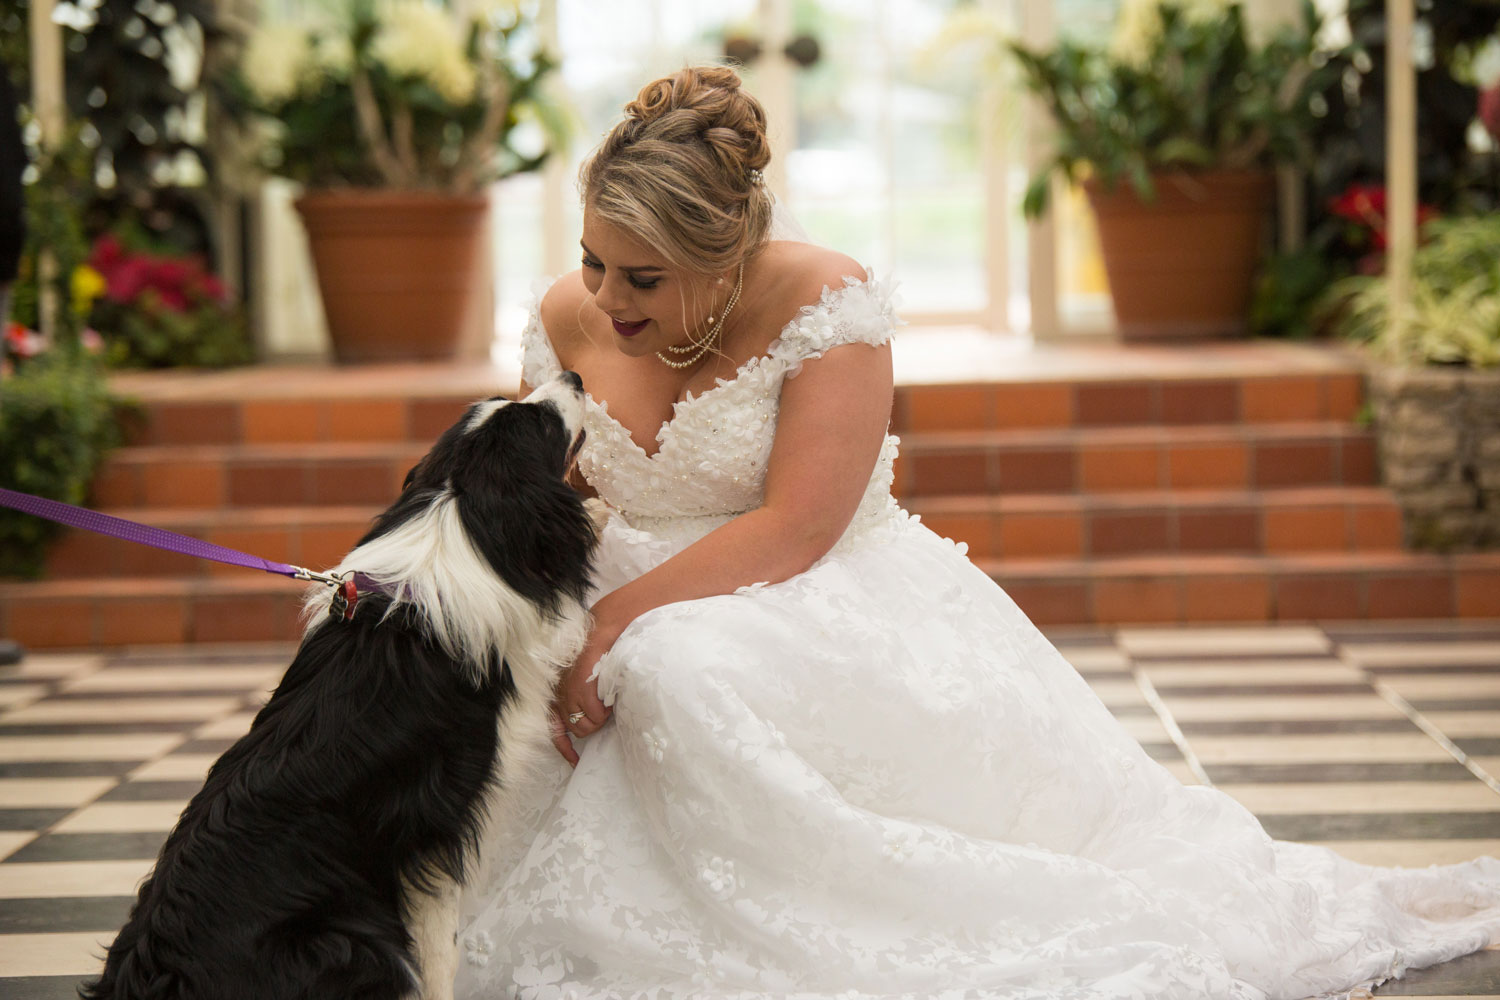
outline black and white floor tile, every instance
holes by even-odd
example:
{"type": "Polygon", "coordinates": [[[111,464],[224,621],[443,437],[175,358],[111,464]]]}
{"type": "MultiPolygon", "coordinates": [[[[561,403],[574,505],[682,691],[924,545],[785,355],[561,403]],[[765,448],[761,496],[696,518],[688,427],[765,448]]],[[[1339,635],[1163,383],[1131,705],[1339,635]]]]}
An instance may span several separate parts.
{"type": "MultiPolygon", "coordinates": [[[[1245,803],[1276,837],[1323,843],[1365,863],[1418,866],[1500,854],[1500,623],[1060,631],[1051,637],[1142,745],[1184,782],[1210,782],[1245,803]]],[[[18,666],[0,668],[0,997],[14,1000],[62,1000],[98,969],[101,952],[121,922],[166,833],[218,754],[242,733],[289,660],[287,647],[230,646],[140,650],[103,654],[34,654],[18,666]]],[[[1500,999],[1500,948],[1494,948],[1382,987],[1378,996],[1500,999]]]]}

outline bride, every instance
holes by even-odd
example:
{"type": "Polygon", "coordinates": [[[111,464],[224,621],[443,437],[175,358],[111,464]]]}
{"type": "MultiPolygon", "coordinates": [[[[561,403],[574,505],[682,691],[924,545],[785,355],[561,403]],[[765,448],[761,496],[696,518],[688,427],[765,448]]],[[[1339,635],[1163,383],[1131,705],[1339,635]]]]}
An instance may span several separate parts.
{"type": "Polygon", "coordinates": [[[910,518],[889,495],[897,441],[885,433],[892,399],[890,288],[844,256],[806,243],[770,241],[771,200],[760,175],[769,159],[763,111],[729,69],[699,67],[647,84],[583,170],[582,268],[551,286],[524,336],[524,382],[537,386],[564,367],[579,372],[591,395],[579,471],[606,505],[592,637],[556,693],[561,758],[521,791],[522,812],[488,848],[490,868],[466,899],[459,997],[590,998],[1290,998],[1341,993],[1482,948],[1500,936],[1500,862],[1413,870],[1367,868],[1320,848],[1275,841],[1229,796],[1183,784],[1150,760],[1009,598],[956,548],[910,518]]]}

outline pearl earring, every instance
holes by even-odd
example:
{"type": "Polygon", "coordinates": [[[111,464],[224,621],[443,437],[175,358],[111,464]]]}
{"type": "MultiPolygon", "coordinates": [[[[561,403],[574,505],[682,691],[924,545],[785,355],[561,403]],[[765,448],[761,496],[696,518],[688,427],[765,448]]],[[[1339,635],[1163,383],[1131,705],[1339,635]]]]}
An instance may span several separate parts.
{"type": "MultiPolygon", "coordinates": [[[[712,314],[707,316],[706,322],[711,325],[715,322],[716,316],[712,314]]],[[[723,286],[724,282],[724,278],[722,276],[716,279],[716,286],[723,286]]]]}

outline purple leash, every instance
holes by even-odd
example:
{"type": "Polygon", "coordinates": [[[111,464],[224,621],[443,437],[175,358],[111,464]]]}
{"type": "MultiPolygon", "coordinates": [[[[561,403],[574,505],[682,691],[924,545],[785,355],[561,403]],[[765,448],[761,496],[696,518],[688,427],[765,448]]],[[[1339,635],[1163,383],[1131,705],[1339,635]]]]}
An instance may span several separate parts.
{"type": "Polygon", "coordinates": [[[190,556],[286,576],[295,579],[320,582],[332,588],[335,592],[330,614],[337,618],[352,619],[359,590],[381,590],[375,581],[361,574],[347,572],[342,575],[325,574],[241,552],[168,530],[138,523],[69,504],[0,487],[0,505],[71,527],[190,556]]]}

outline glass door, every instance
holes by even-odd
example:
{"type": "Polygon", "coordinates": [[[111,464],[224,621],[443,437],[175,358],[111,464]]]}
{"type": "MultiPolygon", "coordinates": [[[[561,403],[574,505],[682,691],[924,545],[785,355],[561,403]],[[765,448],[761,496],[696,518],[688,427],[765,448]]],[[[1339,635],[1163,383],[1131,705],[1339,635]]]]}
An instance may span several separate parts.
{"type": "Polygon", "coordinates": [[[545,0],[543,14],[562,59],[561,84],[579,119],[573,149],[542,173],[512,178],[495,189],[498,358],[510,360],[540,280],[576,267],[581,214],[575,183],[579,164],[619,116],[621,106],[648,80],[686,65],[720,61],[728,50],[738,55],[747,86],[766,106],[775,154],[768,181],[813,240],[847,253],[880,275],[892,275],[900,284],[904,315],[911,323],[963,323],[998,329],[1007,326],[1004,309],[1007,255],[994,253],[996,219],[1019,218],[1009,204],[996,211],[977,96],[972,83],[931,72],[933,44],[961,0],[725,0],[712,6],[683,0],[637,0],[608,5],[575,0],[545,0]]]}

